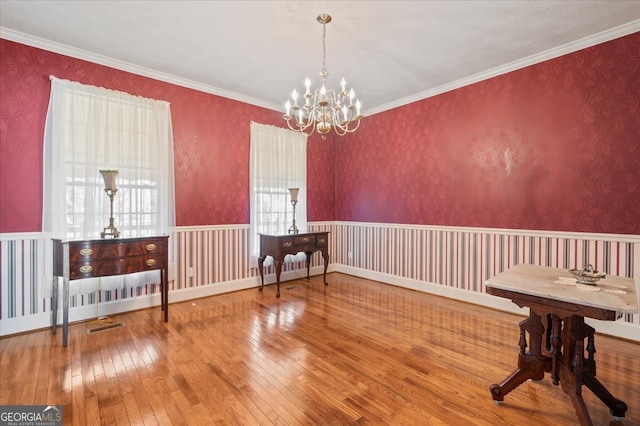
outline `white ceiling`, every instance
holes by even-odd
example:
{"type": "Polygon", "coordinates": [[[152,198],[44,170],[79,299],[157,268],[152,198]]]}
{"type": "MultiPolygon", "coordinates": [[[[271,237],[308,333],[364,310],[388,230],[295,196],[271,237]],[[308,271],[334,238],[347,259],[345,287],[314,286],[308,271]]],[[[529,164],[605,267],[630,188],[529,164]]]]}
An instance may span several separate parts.
{"type": "Polygon", "coordinates": [[[30,1],[0,0],[0,37],[280,111],[294,86],[301,92],[305,76],[317,83],[322,63],[322,27],[315,19],[321,13],[332,14],[333,20],[327,27],[327,65],[330,86],[337,87],[342,76],[354,88],[363,105],[365,116],[598,43],[640,31],[640,0],[574,1],[218,1],[123,1],[119,0],[81,1],[30,1]]]}

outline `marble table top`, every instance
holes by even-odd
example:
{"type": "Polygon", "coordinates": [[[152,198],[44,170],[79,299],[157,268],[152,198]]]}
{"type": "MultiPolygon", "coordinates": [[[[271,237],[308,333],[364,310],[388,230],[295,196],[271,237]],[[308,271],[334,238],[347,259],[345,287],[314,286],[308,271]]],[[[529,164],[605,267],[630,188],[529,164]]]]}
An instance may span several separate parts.
{"type": "Polygon", "coordinates": [[[529,295],[615,311],[621,313],[637,313],[639,304],[636,287],[633,279],[629,278],[609,275],[599,281],[596,286],[577,284],[575,278],[566,270],[543,266],[524,264],[519,264],[485,281],[487,286],[529,295]]]}

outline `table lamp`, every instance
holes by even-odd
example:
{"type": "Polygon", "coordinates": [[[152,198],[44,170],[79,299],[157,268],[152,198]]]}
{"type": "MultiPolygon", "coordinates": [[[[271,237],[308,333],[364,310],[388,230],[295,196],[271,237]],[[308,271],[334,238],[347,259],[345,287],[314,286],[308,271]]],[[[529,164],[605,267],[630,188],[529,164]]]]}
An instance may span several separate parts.
{"type": "Polygon", "coordinates": [[[117,191],[116,181],[116,177],[119,171],[116,170],[99,170],[104,180],[106,194],[110,197],[110,213],[109,224],[101,233],[101,238],[105,238],[107,236],[111,236],[114,238],[119,238],[119,232],[114,225],[113,208],[113,203],[114,197],[117,191]]]}
{"type": "Polygon", "coordinates": [[[293,207],[293,223],[291,227],[289,227],[288,232],[290,234],[298,234],[299,231],[296,225],[296,221],[295,219],[296,215],[295,211],[297,202],[298,200],[298,196],[299,188],[289,188],[289,190],[291,197],[291,203],[293,207]]]}

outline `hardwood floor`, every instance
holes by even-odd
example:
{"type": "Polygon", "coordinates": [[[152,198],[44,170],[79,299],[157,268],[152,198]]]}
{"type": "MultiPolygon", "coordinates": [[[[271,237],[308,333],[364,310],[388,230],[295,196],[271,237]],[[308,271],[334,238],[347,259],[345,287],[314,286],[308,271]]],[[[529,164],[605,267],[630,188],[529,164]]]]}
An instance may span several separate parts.
{"type": "MultiPolygon", "coordinates": [[[[282,283],[280,300],[275,298],[275,286],[247,290],[171,305],[169,323],[162,322],[159,308],[117,315],[111,319],[125,326],[89,335],[86,323],[70,325],[69,346],[63,349],[61,335],[51,336],[49,329],[0,339],[0,404],[62,404],[65,425],[212,425],[386,424],[395,425],[578,425],[577,416],[566,394],[547,377],[540,382],[526,382],[506,396],[503,405],[493,405],[488,385],[500,382],[515,368],[518,350],[518,323],[522,317],[333,272],[328,276],[329,286],[325,287],[320,276],[282,283]]],[[[597,376],[614,395],[630,405],[623,423],[613,423],[607,408],[586,387],[583,395],[594,424],[640,425],[640,344],[596,334],[597,376]]]]}

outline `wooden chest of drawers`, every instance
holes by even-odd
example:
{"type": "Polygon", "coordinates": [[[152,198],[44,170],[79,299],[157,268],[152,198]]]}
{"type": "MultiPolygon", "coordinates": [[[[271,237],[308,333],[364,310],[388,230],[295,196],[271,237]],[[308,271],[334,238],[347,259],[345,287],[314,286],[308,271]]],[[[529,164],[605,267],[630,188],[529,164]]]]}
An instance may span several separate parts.
{"type": "Polygon", "coordinates": [[[155,270],[160,270],[162,291],[161,300],[161,305],[164,312],[164,322],[168,321],[168,236],[119,239],[104,239],[71,241],[53,240],[54,264],[53,324],[52,329],[55,335],[57,324],[58,277],[63,277],[63,345],[67,346],[68,325],[69,281],[88,278],[118,275],[155,270]]]}

